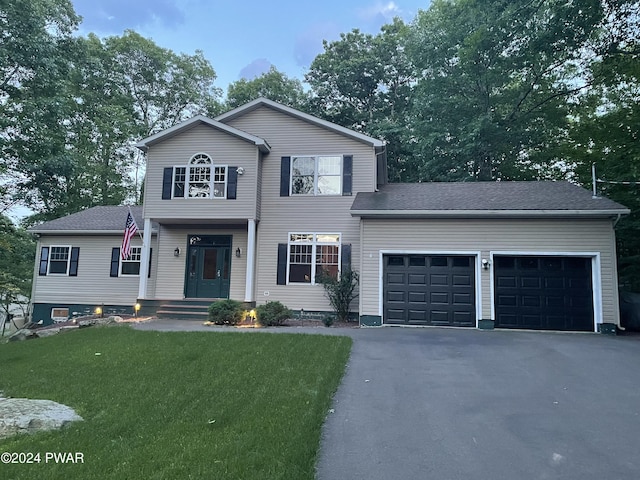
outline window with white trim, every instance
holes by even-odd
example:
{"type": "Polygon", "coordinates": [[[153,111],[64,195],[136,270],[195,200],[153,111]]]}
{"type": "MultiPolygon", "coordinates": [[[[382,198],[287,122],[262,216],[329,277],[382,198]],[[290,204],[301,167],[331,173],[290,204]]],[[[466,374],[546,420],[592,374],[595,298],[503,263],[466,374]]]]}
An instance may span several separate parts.
{"type": "Polygon", "coordinates": [[[291,195],[341,195],[342,191],[342,156],[295,156],[291,157],[291,195]]]}
{"type": "Polygon", "coordinates": [[[129,254],[126,259],[121,259],[120,270],[120,275],[126,276],[127,275],[135,276],[139,275],[140,271],[141,256],[142,252],[142,247],[130,247],[129,254]]]}
{"type": "Polygon", "coordinates": [[[214,165],[211,158],[202,152],[193,156],[187,166],[175,166],[173,172],[173,179],[172,198],[226,198],[227,194],[227,166],[214,165]]]}
{"type": "Polygon", "coordinates": [[[301,283],[316,284],[315,277],[321,273],[336,277],[338,276],[340,265],[340,244],[341,238],[340,234],[330,233],[290,233],[288,244],[287,275],[287,283],[301,283]]]}
{"type": "Polygon", "coordinates": [[[67,275],[69,271],[70,253],[71,247],[67,246],[51,246],[49,255],[48,274],[56,274],[67,275]]]}

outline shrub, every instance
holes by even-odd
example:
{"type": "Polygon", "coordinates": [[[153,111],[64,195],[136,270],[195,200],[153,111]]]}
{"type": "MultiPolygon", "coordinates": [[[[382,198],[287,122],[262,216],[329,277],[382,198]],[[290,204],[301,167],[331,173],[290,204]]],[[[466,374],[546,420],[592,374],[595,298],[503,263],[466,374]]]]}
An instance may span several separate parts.
{"type": "Polygon", "coordinates": [[[292,317],[292,312],[284,305],[278,301],[273,301],[257,307],[256,310],[257,322],[263,326],[276,326],[281,325],[288,319],[292,317]]]}
{"type": "Polygon", "coordinates": [[[333,324],[335,320],[335,317],[332,315],[325,315],[322,320],[323,324],[327,327],[331,327],[333,324]]]}
{"type": "Polygon", "coordinates": [[[355,292],[359,282],[359,274],[349,268],[340,272],[338,278],[325,274],[321,274],[317,277],[317,281],[323,285],[327,297],[336,315],[336,320],[344,322],[349,321],[350,307],[352,301],[359,295],[355,292]]]}
{"type": "Polygon", "coordinates": [[[218,325],[236,325],[242,321],[244,314],[244,307],[242,303],[235,300],[228,299],[214,302],[208,307],[209,321],[218,325]]]}

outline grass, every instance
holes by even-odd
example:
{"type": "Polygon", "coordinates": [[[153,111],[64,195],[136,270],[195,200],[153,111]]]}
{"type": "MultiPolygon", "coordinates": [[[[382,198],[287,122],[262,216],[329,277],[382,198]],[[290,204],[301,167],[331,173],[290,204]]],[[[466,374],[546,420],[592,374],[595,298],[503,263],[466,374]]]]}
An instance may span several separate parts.
{"type": "Polygon", "coordinates": [[[88,328],[47,338],[0,345],[0,389],[6,396],[48,399],[73,407],[85,419],[58,431],[18,436],[0,441],[0,451],[41,453],[42,463],[28,465],[0,465],[1,478],[30,479],[313,479],[322,423],[330,406],[331,398],[341,379],[351,346],[351,338],[293,334],[194,332],[179,333],[143,332],[120,326],[88,328]],[[84,464],[44,464],[45,452],[82,452],[84,464]]]}

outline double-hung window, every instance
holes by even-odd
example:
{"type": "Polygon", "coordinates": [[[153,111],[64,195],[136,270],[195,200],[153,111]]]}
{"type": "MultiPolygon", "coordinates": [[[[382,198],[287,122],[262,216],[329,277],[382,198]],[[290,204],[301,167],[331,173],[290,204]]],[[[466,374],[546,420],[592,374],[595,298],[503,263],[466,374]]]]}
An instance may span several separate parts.
{"type": "Polygon", "coordinates": [[[56,274],[67,275],[69,271],[70,255],[71,246],[50,246],[48,273],[51,274],[56,274]]]}
{"type": "Polygon", "coordinates": [[[205,154],[201,153],[193,156],[187,166],[176,166],[173,170],[173,179],[172,194],[173,198],[226,198],[227,194],[227,166],[214,165],[210,157],[205,154]]]}
{"type": "Polygon", "coordinates": [[[291,157],[291,186],[290,190],[292,195],[340,195],[342,192],[342,156],[337,155],[329,156],[295,156],[291,157]]]}
{"type": "Polygon", "coordinates": [[[38,271],[38,276],[54,275],[67,276],[78,276],[79,254],[79,247],[63,246],[54,246],[42,246],[40,250],[40,257],[38,271]]]}
{"type": "Polygon", "coordinates": [[[340,234],[330,233],[289,233],[287,272],[288,283],[302,283],[315,284],[316,276],[323,274],[338,277],[340,262],[340,234]]]}
{"type": "Polygon", "coordinates": [[[126,259],[121,259],[120,272],[121,275],[139,275],[140,271],[140,266],[142,250],[142,247],[130,247],[130,252],[126,259]]]}

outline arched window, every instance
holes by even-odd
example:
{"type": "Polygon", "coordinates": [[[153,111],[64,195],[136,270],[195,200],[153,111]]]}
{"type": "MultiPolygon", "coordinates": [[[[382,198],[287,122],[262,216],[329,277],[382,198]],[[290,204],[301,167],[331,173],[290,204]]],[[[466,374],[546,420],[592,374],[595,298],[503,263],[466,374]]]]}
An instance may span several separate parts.
{"type": "Polygon", "coordinates": [[[188,166],[184,167],[174,167],[173,198],[226,198],[227,166],[214,166],[211,157],[204,153],[199,153],[190,158],[188,166]]]}

